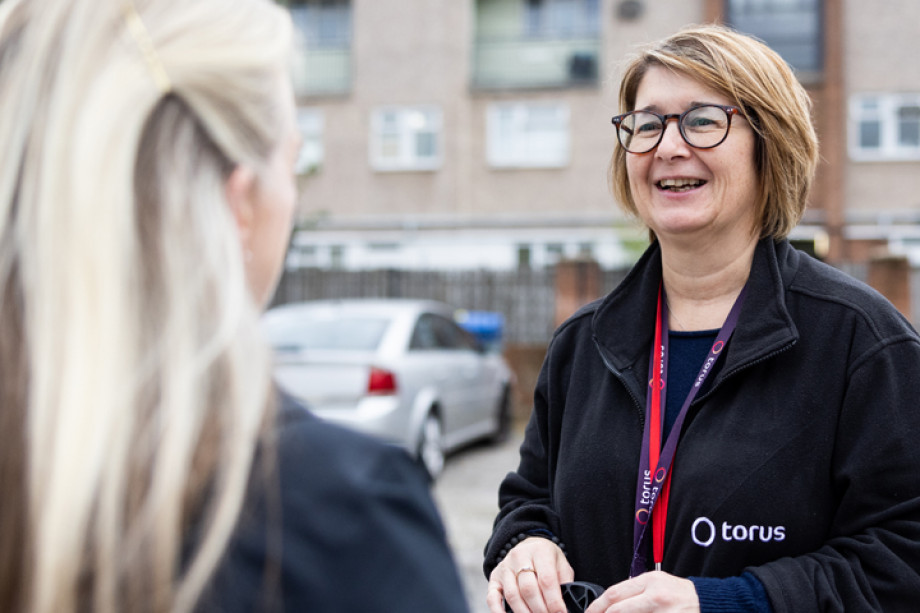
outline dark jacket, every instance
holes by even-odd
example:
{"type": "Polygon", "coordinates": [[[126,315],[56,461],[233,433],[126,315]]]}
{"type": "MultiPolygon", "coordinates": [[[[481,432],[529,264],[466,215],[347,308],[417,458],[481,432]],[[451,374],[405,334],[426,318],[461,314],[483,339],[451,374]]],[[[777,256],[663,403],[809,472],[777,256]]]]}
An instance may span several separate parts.
{"type": "Polygon", "coordinates": [[[277,464],[257,462],[239,527],[198,610],[203,611],[286,611],[290,613],[441,612],[466,613],[468,609],[460,579],[446,540],[443,524],[430,494],[427,477],[402,449],[384,444],[363,435],[323,422],[286,397],[283,402],[274,454],[277,464]]]}
{"type": "MultiPolygon", "coordinates": [[[[679,576],[730,577],[748,569],[763,583],[775,612],[916,610],[920,589],[920,341],[906,320],[879,293],[781,242],[765,239],[758,244],[738,325],[720,363],[691,406],[674,462],[663,569],[679,576]]],[[[608,586],[626,578],[632,553],[634,504],[657,292],[661,276],[660,252],[654,244],[620,285],[608,296],[582,309],[556,330],[535,390],[534,410],[522,445],[519,469],[506,477],[500,489],[500,513],[486,551],[484,570],[491,573],[500,550],[516,534],[539,528],[551,530],[565,543],[577,579],[608,586]]]]}

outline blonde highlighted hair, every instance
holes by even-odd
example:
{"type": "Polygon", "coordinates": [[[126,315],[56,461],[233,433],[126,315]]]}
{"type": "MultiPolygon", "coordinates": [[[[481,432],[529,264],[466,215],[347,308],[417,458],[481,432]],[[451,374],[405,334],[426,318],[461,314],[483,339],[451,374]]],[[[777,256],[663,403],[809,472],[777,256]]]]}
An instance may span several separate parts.
{"type": "MultiPolygon", "coordinates": [[[[726,97],[739,108],[756,132],[755,162],[760,180],[760,198],[755,204],[761,237],[785,238],[804,215],[818,160],[818,144],[811,117],[811,99],[782,58],[758,40],[717,24],[689,27],[644,48],[626,64],[620,87],[619,102],[621,112],[634,111],[637,91],[648,69],[654,66],[661,66],[694,80],[726,97]]],[[[637,209],[631,193],[626,167],[626,151],[617,145],[611,160],[610,179],[614,197],[627,212],[637,216],[637,209]]]]}
{"type": "Polygon", "coordinates": [[[268,0],[4,0],[0,5],[0,296],[0,427],[5,441],[0,446],[0,609],[15,611],[187,611],[193,608],[228,542],[240,510],[259,435],[273,409],[269,357],[258,330],[258,308],[248,290],[238,235],[225,198],[225,180],[238,163],[260,169],[282,137],[275,85],[286,69],[291,35],[288,14],[268,0]]]}

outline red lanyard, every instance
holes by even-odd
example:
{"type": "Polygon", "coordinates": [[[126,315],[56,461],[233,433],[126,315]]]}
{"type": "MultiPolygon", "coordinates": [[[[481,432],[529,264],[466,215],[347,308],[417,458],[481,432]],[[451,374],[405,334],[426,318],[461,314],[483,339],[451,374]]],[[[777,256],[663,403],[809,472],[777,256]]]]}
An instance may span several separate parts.
{"type": "MultiPolygon", "coordinates": [[[[667,310],[667,306],[662,307],[663,288],[659,292],[655,334],[655,347],[661,347],[660,368],[652,368],[651,386],[649,395],[651,406],[647,416],[649,424],[649,466],[657,467],[659,462],[663,429],[664,397],[666,390],[662,372],[666,365],[667,345],[668,341],[667,336],[662,340],[662,328],[667,329],[667,321],[662,327],[662,313],[667,310]],[[659,390],[658,394],[653,392],[659,390]]],[[[660,570],[664,548],[664,535],[666,526],[671,474],[667,474],[661,488],[655,511],[652,515],[653,555],[656,570],[660,570]]]]}
{"type": "Polygon", "coordinates": [[[666,379],[668,352],[668,313],[664,290],[662,285],[659,290],[653,351],[649,363],[649,391],[647,397],[645,426],[637,482],[634,522],[634,549],[630,572],[631,578],[646,571],[646,544],[648,522],[652,519],[652,550],[656,569],[660,569],[663,558],[670,486],[670,474],[682,426],[690,405],[720,357],[737,324],[745,293],[746,285],[737,298],[684,402],[666,441],[662,444],[662,424],[665,413],[666,379]]]}

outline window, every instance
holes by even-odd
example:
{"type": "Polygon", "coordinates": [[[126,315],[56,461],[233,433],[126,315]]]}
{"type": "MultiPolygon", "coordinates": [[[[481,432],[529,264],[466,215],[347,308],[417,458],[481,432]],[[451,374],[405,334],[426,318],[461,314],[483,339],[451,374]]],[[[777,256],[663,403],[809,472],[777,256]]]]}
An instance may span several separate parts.
{"type": "Polygon", "coordinates": [[[410,344],[410,350],[475,350],[477,345],[475,338],[452,321],[441,316],[429,313],[425,313],[420,316],[414,329],[410,344]]]}
{"type": "Polygon", "coordinates": [[[914,94],[878,94],[854,96],[850,101],[849,146],[851,157],[856,160],[913,160],[920,159],[920,93],[914,94]]]}
{"type": "Polygon", "coordinates": [[[300,94],[308,95],[345,93],[350,88],[351,5],[350,0],[292,0],[288,4],[295,30],[294,41],[295,52],[293,71],[295,90],[300,94]]]}
{"type": "Polygon", "coordinates": [[[374,111],[371,123],[371,164],[375,169],[386,171],[413,170],[433,170],[439,168],[441,161],[441,146],[442,116],[440,109],[429,107],[403,107],[401,108],[385,108],[374,111]]]}
{"type": "Polygon", "coordinates": [[[822,0],[726,0],[726,22],[738,30],[751,34],[761,39],[784,58],[797,72],[800,79],[806,81],[814,79],[823,69],[822,39],[823,35],[822,0]]]}
{"type": "Polygon", "coordinates": [[[322,164],[324,157],[323,133],[324,125],[323,115],[320,111],[313,109],[299,109],[297,120],[302,139],[301,147],[295,167],[296,174],[306,174],[318,171],[322,164]]]}
{"type": "Polygon", "coordinates": [[[265,318],[263,329],[271,346],[277,350],[295,351],[312,350],[357,351],[373,351],[378,348],[391,321],[381,317],[368,317],[327,312],[321,309],[305,312],[299,311],[278,311],[265,318]]]}
{"type": "Polygon", "coordinates": [[[490,106],[487,118],[487,159],[492,167],[542,168],[563,167],[569,163],[569,111],[567,105],[556,103],[497,103],[490,106]]]}
{"type": "Polygon", "coordinates": [[[285,267],[290,270],[295,270],[317,266],[317,250],[315,246],[311,245],[296,244],[292,242],[288,250],[285,260],[285,267]]]}
{"type": "Polygon", "coordinates": [[[920,147],[920,101],[915,103],[898,108],[898,134],[897,141],[900,146],[916,149],[920,147]]]}
{"type": "Polygon", "coordinates": [[[531,267],[532,254],[530,245],[526,244],[519,244],[517,247],[517,262],[518,268],[522,268],[526,269],[531,267]]]}
{"type": "Polygon", "coordinates": [[[329,255],[330,267],[333,269],[340,269],[344,268],[345,260],[345,247],[341,245],[332,245],[329,249],[329,255]]]}
{"type": "Polygon", "coordinates": [[[414,328],[410,343],[410,350],[429,350],[437,348],[438,342],[434,327],[433,316],[426,314],[422,314],[419,318],[414,328]]]}
{"type": "Polygon", "coordinates": [[[526,0],[525,7],[525,31],[528,37],[545,38],[566,38],[592,36],[597,36],[600,21],[598,17],[599,13],[599,0],[526,0]]]}
{"type": "Polygon", "coordinates": [[[593,87],[597,85],[600,70],[602,17],[600,0],[475,0],[475,33],[472,72],[473,87],[488,89],[593,87]]]}
{"type": "Polygon", "coordinates": [[[554,265],[558,263],[563,259],[564,253],[564,247],[562,243],[550,243],[545,246],[546,260],[548,265],[554,265]]]}
{"type": "Polygon", "coordinates": [[[290,8],[292,19],[299,34],[307,45],[312,48],[337,48],[350,44],[350,31],[351,13],[349,0],[292,0],[290,8]]]}

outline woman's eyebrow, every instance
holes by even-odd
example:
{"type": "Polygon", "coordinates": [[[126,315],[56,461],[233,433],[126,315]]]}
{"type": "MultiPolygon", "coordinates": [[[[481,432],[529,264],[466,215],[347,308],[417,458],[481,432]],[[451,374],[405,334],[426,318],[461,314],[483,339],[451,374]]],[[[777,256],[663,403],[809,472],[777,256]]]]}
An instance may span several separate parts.
{"type": "MultiPolygon", "coordinates": [[[[686,110],[697,106],[714,105],[721,105],[721,103],[711,102],[713,101],[692,100],[683,107],[686,110]]],[[[634,109],[638,111],[649,111],[661,114],[660,106],[656,104],[649,104],[644,107],[634,109]]]]}

